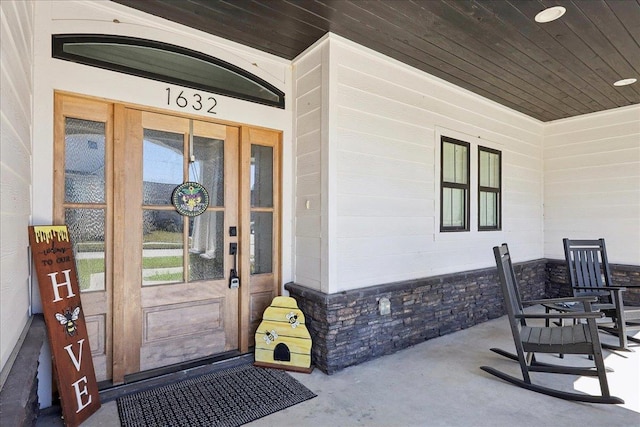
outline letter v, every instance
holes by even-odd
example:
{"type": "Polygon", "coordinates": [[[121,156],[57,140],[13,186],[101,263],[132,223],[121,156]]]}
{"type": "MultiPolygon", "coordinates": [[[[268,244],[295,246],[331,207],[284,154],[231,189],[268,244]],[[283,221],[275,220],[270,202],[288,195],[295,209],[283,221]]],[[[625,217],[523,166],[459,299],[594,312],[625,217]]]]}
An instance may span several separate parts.
{"type": "Polygon", "coordinates": [[[76,358],[76,357],[71,348],[72,348],[72,344],[68,344],[70,345],[64,347],[65,351],[66,350],[70,357],[77,371],[80,371],[82,355],[83,342],[86,340],[84,338],[78,341],[79,346],[80,344],[79,358],[76,358]]]}

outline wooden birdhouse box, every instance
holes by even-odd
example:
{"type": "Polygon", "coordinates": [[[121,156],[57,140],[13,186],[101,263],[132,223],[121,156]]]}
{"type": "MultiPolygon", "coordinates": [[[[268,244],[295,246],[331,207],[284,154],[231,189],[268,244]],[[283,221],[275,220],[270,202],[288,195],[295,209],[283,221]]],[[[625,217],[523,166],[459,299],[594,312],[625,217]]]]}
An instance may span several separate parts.
{"type": "Polygon", "coordinates": [[[304,315],[297,305],[295,298],[279,296],[274,298],[271,304],[264,312],[263,319],[258,328],[255,335],[255,365],[258,366],[275,368],[308,373],[312,371],[311,364],[311,349],[312,343],[310,335],[306,327],[304,315]]]}

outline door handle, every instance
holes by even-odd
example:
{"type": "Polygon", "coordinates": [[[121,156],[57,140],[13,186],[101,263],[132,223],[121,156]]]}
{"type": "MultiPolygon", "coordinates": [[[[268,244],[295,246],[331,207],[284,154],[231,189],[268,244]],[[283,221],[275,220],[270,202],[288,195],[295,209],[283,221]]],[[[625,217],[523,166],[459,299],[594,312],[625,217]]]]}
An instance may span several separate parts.
{"type": "Polygon", "coordinates": [[[230,255],[233,255],[233,267],[230,271],[229,282],[229,288],[234,289],[239,288],[240,284],[240,279],[237,273],[237,265],[238,243],[230,243],[230,255]]]}

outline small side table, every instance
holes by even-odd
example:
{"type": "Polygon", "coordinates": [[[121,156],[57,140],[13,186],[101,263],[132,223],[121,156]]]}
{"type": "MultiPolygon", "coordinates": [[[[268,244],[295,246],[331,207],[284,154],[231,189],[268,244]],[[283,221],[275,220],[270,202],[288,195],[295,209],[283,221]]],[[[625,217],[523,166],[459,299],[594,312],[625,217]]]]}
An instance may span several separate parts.
{"type": "MultiPolygon", "coordinates": [[[[545,308],[545,313],[548,314],[552,311],[565,312],[573,312],[584,311],[583,305],[579,302],[558,303],[542,304],[545,308]]],[[[564,319],[558,319],[558,323],[555,323],[559,326],[564,326],[564,319]]],[[[550,326],[550,319],[545,319],[545,326],[548,327],[550,326]]],[[[578,320],[574,319],[572,324],[577,324],[578,320]]]]}

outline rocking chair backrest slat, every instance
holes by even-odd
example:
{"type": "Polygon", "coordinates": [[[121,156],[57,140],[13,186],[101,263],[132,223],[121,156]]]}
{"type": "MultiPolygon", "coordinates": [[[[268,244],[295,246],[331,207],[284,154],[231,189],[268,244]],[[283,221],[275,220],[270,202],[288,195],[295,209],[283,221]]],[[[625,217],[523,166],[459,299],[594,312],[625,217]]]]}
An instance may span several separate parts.
{"type": "Polygon", "coordinates": [[[610,277],[605,248],[604,239],[594,240],[570,240],[565,238],[563,241],[569,279],[575,296],[584,295],[601,295],[603,292],[591,289],[582,289],[589,287],[596,287],[601,288],[605,291],[610,282],[610,277]]]}
{"type": "Polygon", "coordinates": [[[596,286],[602,287],[603,285],[600,270],[600,263],[598,255],[599,249],[583,248],[574,248],[569,250],[573,253],[574,263],[576,270],[577,287],[596,286]]]}

